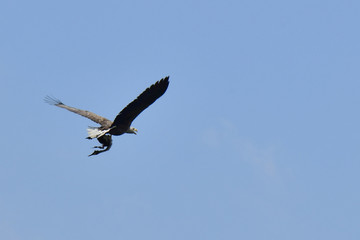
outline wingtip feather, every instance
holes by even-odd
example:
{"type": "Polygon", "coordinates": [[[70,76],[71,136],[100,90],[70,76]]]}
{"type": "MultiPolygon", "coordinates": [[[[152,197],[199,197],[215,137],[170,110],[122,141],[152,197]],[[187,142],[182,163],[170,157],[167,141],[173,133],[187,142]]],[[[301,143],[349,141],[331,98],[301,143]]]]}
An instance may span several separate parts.
{"type": "Polygon", "coordinates": [[[58,105],[63,105],[63,103],[58,99],[57,98],[51,97],[47,95],[44,99],[44,102],[48,103],[48,104],[57,106],[58,105]]]}

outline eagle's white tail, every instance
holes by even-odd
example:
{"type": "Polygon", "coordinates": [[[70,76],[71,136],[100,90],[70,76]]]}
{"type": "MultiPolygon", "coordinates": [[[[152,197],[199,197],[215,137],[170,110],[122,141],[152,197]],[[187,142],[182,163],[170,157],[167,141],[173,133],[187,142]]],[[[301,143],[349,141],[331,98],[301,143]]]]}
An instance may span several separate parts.
{"type": "Polygon", "coordinates": [[[107,132],[111,130],[110,129],[104,130],[100,130],[99,128],[95,127],[88,127],[87,131],[88,133],[89,138],[91,138],[91,139],[100,137],[107,133],[107,132]]]}

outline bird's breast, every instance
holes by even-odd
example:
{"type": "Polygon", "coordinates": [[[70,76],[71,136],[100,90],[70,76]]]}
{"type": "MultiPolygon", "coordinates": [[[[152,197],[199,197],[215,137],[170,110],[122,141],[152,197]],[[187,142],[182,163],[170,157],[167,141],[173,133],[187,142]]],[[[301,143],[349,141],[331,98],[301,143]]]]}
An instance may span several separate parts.
{"type": "Polygon", "coordinates": [[[110,130],[109,133],[109,134],[114,135],[121,135],[125,133],[129,128],[128,126],[116,126],[116,127],[110,130]]]}

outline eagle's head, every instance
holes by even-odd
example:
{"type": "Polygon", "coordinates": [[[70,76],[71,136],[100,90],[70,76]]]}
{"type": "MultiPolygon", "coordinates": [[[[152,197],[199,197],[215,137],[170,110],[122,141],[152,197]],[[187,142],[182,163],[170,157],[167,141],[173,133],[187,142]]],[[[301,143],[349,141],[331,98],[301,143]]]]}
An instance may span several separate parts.
{"type": "Polygon", "coordinates": [[[138,131],[136,128],[132,127],[130,127],[128,133],[131,133],[136,135],[138,131]]]}

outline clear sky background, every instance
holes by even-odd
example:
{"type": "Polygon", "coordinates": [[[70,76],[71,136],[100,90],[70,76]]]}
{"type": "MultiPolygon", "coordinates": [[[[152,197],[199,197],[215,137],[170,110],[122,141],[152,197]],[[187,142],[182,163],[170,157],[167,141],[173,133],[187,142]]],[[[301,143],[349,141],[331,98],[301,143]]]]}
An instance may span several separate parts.
{"type": "Polygon", "coordinates": [[[283,0],[143,1],[87,1],[3,0],[0,4],[0,102],[1,106],[0,217],[0,240],[145,239],[163,240],[268,239],[286,240],[321,239],[360,239],[360,195],[359,188],[360,152],[360,67],[360,2],[356,0],[311,0],[291,1],[283,0]],[[110,119],[151,84],[170,74],[170,85],[167,92],[132,123],[140,133],[115,137],[111,151],[92,157],[88,157],[97,141],[86,140],[86,127],[97,125],[87,119],[44,103],[43,99],[47,94],[61,99],[65,104],[92,111],[110,119]]]}

